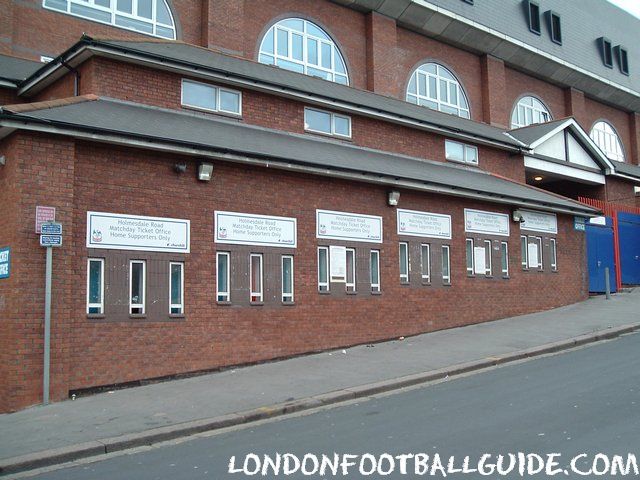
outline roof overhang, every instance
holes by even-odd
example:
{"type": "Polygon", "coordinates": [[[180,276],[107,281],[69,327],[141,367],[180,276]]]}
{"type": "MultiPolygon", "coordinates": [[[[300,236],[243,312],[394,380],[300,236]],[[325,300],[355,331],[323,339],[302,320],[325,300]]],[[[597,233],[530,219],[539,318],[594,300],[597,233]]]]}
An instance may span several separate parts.
{"type": "Polygon", "coordinates": [[[265,167],[355,181],[403,188],[420,191],[509,205],[517,207],[524,207],[564,214],[592,217],[600,213],[594,208],[572,201],[572,207],[498,194],[489,193],[478,190],[416,180],[358,170],[326,167],[281,158],[247,155],[240,152],[231,152],[227,149],[221,150],[206,146],[166,139],[136,135],[129,132],[107,130],[86,126],[76,125],[19,115],[0,111],[0,139],[16,130],[23,130],[68,136],[76,139],[149,150],[168,152],[183,155],[215,159],[228,162],[265,167]]]}
{"type": "Polygon", "coordinates": [[[563,87],[573,87],[594,98],[627,111],[640,111],[640,94],[629,88],[616,83],[498,31],[423,0],[331,0],[337,3],[362,11],[375,11],[396,20],[398,25],[425,35],[459,47],[477,54],[487,54],[503,60],[507,65],[563,87]]]}
{"type": "Polygon", "coordinates": [[[34,96],[43,89],[68,73],[70,68],[76,68],[93,56],[99,56],[189,76],[202,78],[238,88],[255,90],[295,100],[322,107],[381,120],[477,144],[517,153],[528,150],[526,145],[506,133],[505,138],[509,138],[511,142],[502,143],[493,139],[469,133],[456,128],[450,128],[385,111],[314,94],[267,82],[258,78],[244,77],[200,64],[194,64],[174,58],[164,57],[84,37],[68,50],[45,65],[19,86],[18,95],[26,97],[34,96]],[[514,140],[519,146],[513,145],[514,140]]]}

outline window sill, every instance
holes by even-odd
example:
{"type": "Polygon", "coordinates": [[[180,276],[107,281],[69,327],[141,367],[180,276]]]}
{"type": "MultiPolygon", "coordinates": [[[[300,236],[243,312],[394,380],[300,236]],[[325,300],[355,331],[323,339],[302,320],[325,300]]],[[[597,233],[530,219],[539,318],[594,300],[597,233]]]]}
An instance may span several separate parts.
{"type": "Polygon", "coordinates": [[[351,291],[346,291],[346,294],[349,295],[357,295],[358,292],[354,290],[349,290],[351,291]]]}
{"type": "Polygon", "coordinates": [[[500,278],[507,280],[511,279],[510,278],[510,276],[508,275],[502,275],[502,277],[500,278]]]}
{"type": "Polygon", "coordinates": [[[251,303],[250,301],[250,306],[259,306],[257,307],[263,306],[265,305],[263,301],[258,302],[252,301],[251,303]]]}
{"type": "Polygon", "coordinates": [[[226,112],[209,109],[203,107],[199,107],[181,104],[182,109],[188,111],[202,113],[219,116],[231,119],[239,120],[239,121],[243,119],[242,114],[237,114],[229,112],[226,112]]]}
{"type": "Polygon", "coordinates": [[[350,137],[339,135],[333,134],[307,129],[305,127],[305,133],[308,134],[321,137],[326,138],[344,141],[349,143],[353,143],[353,141],[352,137],[350,137]]]}
{"type": "Polygon", "coordinates": [[[169,314],[169,318],[174,319],[183,319],[185,318],[185,314],[183,313],[181,314],[169,314]]]}
{"type": "Polygon", "coordinates": [[[411,285],[410,284],[410,282],[408,281],[400,281],[400,285],[407,286],[411,285]]]}
{"type": "Polygon", "coordinates": [[[87,314],[87,318],[90,319],[105,319],[106,317],[106,315],[104,314],[87,314]]]}
{"type": "Polygon", "coordinates": [[[467,278],[476,278],[476,275],[474,274],[467,273],[467,278]]]}
{"type": "Polygon", "coordinates": [[[371,295],[382,295],[382,291],[378,290],[374,291],[370,291],[371,295]]]}
{"type": "Polygon", "coordinates": [[[294,306],[296,305],[294,301],[288,301],[284,302],[285,301],[281,302],[283,306],[294,306]]]}
{"type": "Polygon", "coordinates": [[[430,286],[432,285],[430,281],[423,280],[421,283],[422,286],[430,286]]]}
{"type": "Polygon", "coordinates": [[[230,301],[216,301],[216,304],[220,306],[227,306],[232,305],[232,302],[230,301]]]}
{"type": "Polygon", "coordinates": [[[319,289],[318,294],[323,295],[328,295],[332,292],[329,290],[320,290],[319,289]]]}
{"type": "Polygon", "coordinates": [[[145,314],[129,314],[129,318],[134,319],[146,319],[147,317],[147,315],[145,314]]]}
{"type": "Polygon", "coordinates": [[[443,282],[443,286],[447,287],[451,287],[452,285],[452,283],[450,282],[443,282]]]}

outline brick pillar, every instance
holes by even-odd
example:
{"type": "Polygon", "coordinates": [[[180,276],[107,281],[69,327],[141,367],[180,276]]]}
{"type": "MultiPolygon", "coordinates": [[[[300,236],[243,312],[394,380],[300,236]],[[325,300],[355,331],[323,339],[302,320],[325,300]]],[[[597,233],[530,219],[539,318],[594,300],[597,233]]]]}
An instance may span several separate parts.
{"type": "Polygon", "coordinates": [[[508,108],[506,105],[504,93],[506,88],[505,71],[504,62],[498,58],[488,55],[483,55],[481,59],[482,106],[482,118],[485,123],[501,127],[507,127],[510,123],[508,108]]]}
{"type": "Polygon", "coordinates": [[[4,368],[0,370],[0,412],[16,410],[42,402],[43,362],[43,334],[45,275],[45,249],[39,246],[38,236],[34,231],[36,205],[56,206],[56,220],[63,223],[63,246],[54,249],[52,290],[50,396],[52,402],[66,398],[69,384],[72,322],[84,313],[82,302],[83,275],[78,270],[75,254],[76,242],[83,246],[83,238],[74,236],[75,147],[72,139],[17,132],[0,144],[0,154],[6,155],[6,173],[18,192],[6,194],[15,200],[12,204],[14,213],[6,212],[15,219],[9,226],[13,232],[2,232],[2,246],[11,246],[11,279],[0,288],[2,303],[0,310],[0,333],[4,368]]]}
{"type": "Polygon", "coordinates": [[[14,7],[11,0],[0,0],[0,53],[5,54],[12,54],[13,36],[13,11],[14,7]]]}
{"type": "Polygon", "coordinates": [[[395,53],[397,41],[396,21],[375,12],[370,12],[366,19],[366,47],[367,89],[380,94],[403,98],[402,91],[404,86],[402,80],[398,78],[398,72],[395,53]]]}
{"type": "Polygon", "coordinates": [[[202,5],[201,30],[202,28],[202,46],[241,56],[251,52],[245,52],[244,43],[244,0],[203,0],[202,5]]]}
{"type": "Polygon", "coordinates": [[[640,113],[636,112],[631,112],[629,115],[630,141],[630,158],[628,162],[636,165],[640,165],[640,113]]]}
{"type": "Polygon", "coordinates": [[[588,132],[590,125],[583,124],[586,117],[585,102],[584,93],[581,91],[571,87],[564,90],[565,100],[565,109],[567,116],[571,116],[575,118],[578,123],[588,132]]]}

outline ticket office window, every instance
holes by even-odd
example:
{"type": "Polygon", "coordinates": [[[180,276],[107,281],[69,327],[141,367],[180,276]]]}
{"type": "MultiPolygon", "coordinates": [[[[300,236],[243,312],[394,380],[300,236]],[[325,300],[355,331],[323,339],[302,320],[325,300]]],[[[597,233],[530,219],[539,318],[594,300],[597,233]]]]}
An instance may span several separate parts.
{"type": "Polygon", "coordinates": [[[294,274],[295,257],[293,249],[281,249],[277,248],[265,249],[243,246],[224,245],[216,253],[215,280],[215,300],[218,305],[260,306],[265,305],[295,305],[294,274]]]}
{"type": "Polygon", "coordinates": [[[521,261],[522,269],[526,271],[541,271],[558,272],[557,246],[557,239],[552,237],[546,237],[534,235],[521,235],[521,261]]]}
{"type": "Polygon", "coordinates": [[[485,277],[490,278],[499,276],[504,279],[508,278],[509,267],[508,252],[508,243],[503,240],[479,237],[466,238],[465,244],[466,270],[468,277],[485,277]]]}
{"type": "Polygon", "coordinates": [[[185,313],[185,265],[184,256],[153,252],[141,252],[100,249],[89,249],[87,263],[87,280],[86,313],[89,318],[104,318],[110,321],[126,321],[138,319],[164,320],[176,317],[183,317],[185,313]]]}
{"type": "Polygon", "coordinates": [[[380,250],[370,246],[352,245],[320,245],[317,249],[317,278],[318,292],[324,294],[337,294],[344,291],[347,295],[370,294],[381,294],[380,265],[380,250]]]}
{"type": "Polygon", "coordinates": [[[398,244],[399,278],[401,284],[415,287],[442,284],[447,285],[451,283],[450,258],[450,246],[441,240],[431,239],[403,239],[398,244]]]}

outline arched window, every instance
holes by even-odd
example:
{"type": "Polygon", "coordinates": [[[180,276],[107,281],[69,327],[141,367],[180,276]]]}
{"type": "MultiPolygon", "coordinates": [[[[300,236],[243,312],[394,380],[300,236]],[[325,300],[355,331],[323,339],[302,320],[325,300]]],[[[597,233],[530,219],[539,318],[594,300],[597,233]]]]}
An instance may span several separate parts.
{"type": "Polygon", "coordinates": [[[275,65],[279,67],[312,76],[316,76],[334,82],[348,85],[349,81],[344,60],[334,41],[321,28],[309,21],[297,18],[290,18],[278,22],[269,29],[262,40],[259,53],[259,62],[266,64],[275,65]]]}
{"type": "Polygon", "coordinates": [[[544,104],[538,99],[532,96],[523,96],[517,103],[513,110],[511,121],[511,128],[518,128],[528,126],[532,124],[543,123],[547,122],[552,119],[550,112],[544,104]]]}
{"type": "Polygon", "coordinates": [[[43,0],[43,6],[49,9],[130,30],[168,39],[176,39],[176,32],[174,20],[166,0],[43,0]]]}
{"type": "Polygon", "coordinates": [[[625,162],[624,151],[620,139],[614,128],[608,123],[604,121],[598,121],[593,126],[590,133],[590,137],[609,159],[621,162],[625,162]]]}
{"type": "Polygon", "coordinates": [[[436,63],[426,63],[417,68],[412,75],[407,89],[406,100],[409,102],[466,118],[470,118],[469,105],[464,90],[458,81],[448,69],[436,63]]]}

